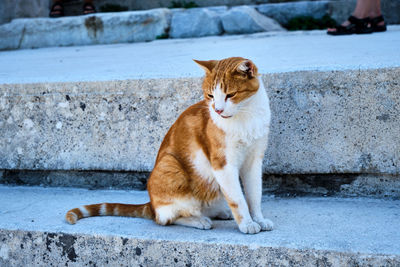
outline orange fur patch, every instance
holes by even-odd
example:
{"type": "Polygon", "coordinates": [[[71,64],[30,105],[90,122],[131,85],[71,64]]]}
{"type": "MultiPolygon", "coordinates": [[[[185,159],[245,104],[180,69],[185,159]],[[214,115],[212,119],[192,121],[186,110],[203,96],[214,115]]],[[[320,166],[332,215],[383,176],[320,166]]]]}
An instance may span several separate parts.
{"type": "Polygon", "coordinates": [[[208,105],[207,101],[204,100],[186,109],[172,126],[162,142],[153,171],[150,176],[148,183],[148,189],[153,207],[169,204],[167,199],[174,199],[179,197],[192,196],[201,201],[210,201],[214,199],[219,195],[219,190],[212,189],[209,183],[197,174],[192,162],[194,156],[194,152],[201,149],[212,166],[216,169],[221,169],[226,163],[224,151],[225,147],[225,134],[212,121],[209,114],[208,105]]]}
{"type": "Polygon", "coordinates": [[[84,206],[88,212],[90,216],[98,216],[100,215],[99,212],[102,204],[91,204],[93,205],[88,205],[84,206]]]}
{"type": "Polygon", "coordinates": [[[223,191],[223,193],[228,204],[232,212],[234,218],[238,225],[239,224],[240,224],[243,218],[240,214],[238,210],[238,204],[236,202],[229,198],[227,194],[223,191]]]}

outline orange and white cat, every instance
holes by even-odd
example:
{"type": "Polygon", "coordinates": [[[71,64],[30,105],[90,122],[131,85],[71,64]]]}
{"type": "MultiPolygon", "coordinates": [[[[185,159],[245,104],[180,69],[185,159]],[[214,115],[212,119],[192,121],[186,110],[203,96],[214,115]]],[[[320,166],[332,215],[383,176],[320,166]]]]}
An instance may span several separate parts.
{"type": "Polygon", "coordinates": [[[261,209],[262,185],[262,162],[267,145],[270,120],[269,100],[263,84],[259,79],[257,68],[252,61],[238,57],[234,57],[221,60],[196,61],[205,71],[205,78],[202,86],[205,99],[193,105],[183,112],[165,136],[158,153],[154,168],[149,178],[147,186],[150,199],[149,203],[138,205],[110,203],[87,205],[67,211],[66,220],[73,225],[79,218],[104,215],[139,217],[152,219],[160,225],[175,224],[209,230],[212,226],[211,218],[228,219],[235,218],[241,232],[253,234],[265,230],[272,230],[274,224],[269,220],[264,218],[261,209]],[[242,181],[245,197],[242,191],[239,176],[242,181]]]}

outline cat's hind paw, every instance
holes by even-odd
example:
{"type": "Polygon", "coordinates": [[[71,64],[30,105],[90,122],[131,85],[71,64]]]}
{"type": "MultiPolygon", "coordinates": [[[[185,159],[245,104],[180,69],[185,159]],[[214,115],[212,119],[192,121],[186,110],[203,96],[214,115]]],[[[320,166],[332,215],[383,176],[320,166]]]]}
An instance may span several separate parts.
{"type": "Polygon", "coordinates": [[[174,223],[174,224],[179,225],[190,227],[193,227],[198,229],[207,230],[212,228],[212,222],[210,218],[203,216],[201,217],[193,216],[191,217],[182,217],[177,219],[174,223]]]}
{"type": "Polygon", "coordinates": [[[255,220],[260,226],[261,227],[261,231],[269,231],[273,230],[274,226],[273,222],[271,220],[267,219],[258,219],[260,220],[255,219],[255,220]]]}
{"type": "Polygon", "coordinates": [[[242,233],[249,234],[255,234],[260,232],[261,230],[261,226],[257,223],[253,221],[249,221],[251,222],[244,222],[239,225],[239,229],[242,233]]]}
{"type": "Polygon", "coordinates": [[[201,229],[207,230],[212,228],[212,222],[210,218],[203,216],[204,217],[200,217],[198,221],[198,227],[196,228],[201,229]]]}

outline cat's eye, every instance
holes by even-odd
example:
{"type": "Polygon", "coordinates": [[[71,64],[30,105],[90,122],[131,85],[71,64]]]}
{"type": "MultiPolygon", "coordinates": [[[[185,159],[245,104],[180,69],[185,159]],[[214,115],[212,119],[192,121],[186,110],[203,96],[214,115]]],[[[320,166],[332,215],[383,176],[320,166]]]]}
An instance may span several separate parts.
{"type": "Polygon", "coordinates": [[[237,93],[230,93],[232,94],[227,94],[226,97],[227,99],[230,98],[234,97],[236,94],[237,93]]]}
{"type": "Polygon", "coordinates": [[[213,95],[209,94],[208,93],[208,97],[213,98],[213,95]]]}

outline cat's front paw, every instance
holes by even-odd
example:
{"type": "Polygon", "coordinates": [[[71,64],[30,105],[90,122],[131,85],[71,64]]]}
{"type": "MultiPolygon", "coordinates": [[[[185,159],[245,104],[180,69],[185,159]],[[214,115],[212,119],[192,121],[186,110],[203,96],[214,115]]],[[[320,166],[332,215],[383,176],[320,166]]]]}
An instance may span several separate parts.
{"type": "Polygon", "coordinates": [[[271,220],[262,218],[263,219],[254,219],[254,221],[258,223],[260,225],[261,229],[261,231],[271,231],[273,229],[274,225],[272,221],[271,220]]]}
{"type": "Polygon", "coordinates": [[[243,222],[239,225],[239,229],[242,233],[249,234],[255,234],[260,232],[261,230],[261,226],[257,223],[253,221],[248,221],[250,222],[243,222]]]}

